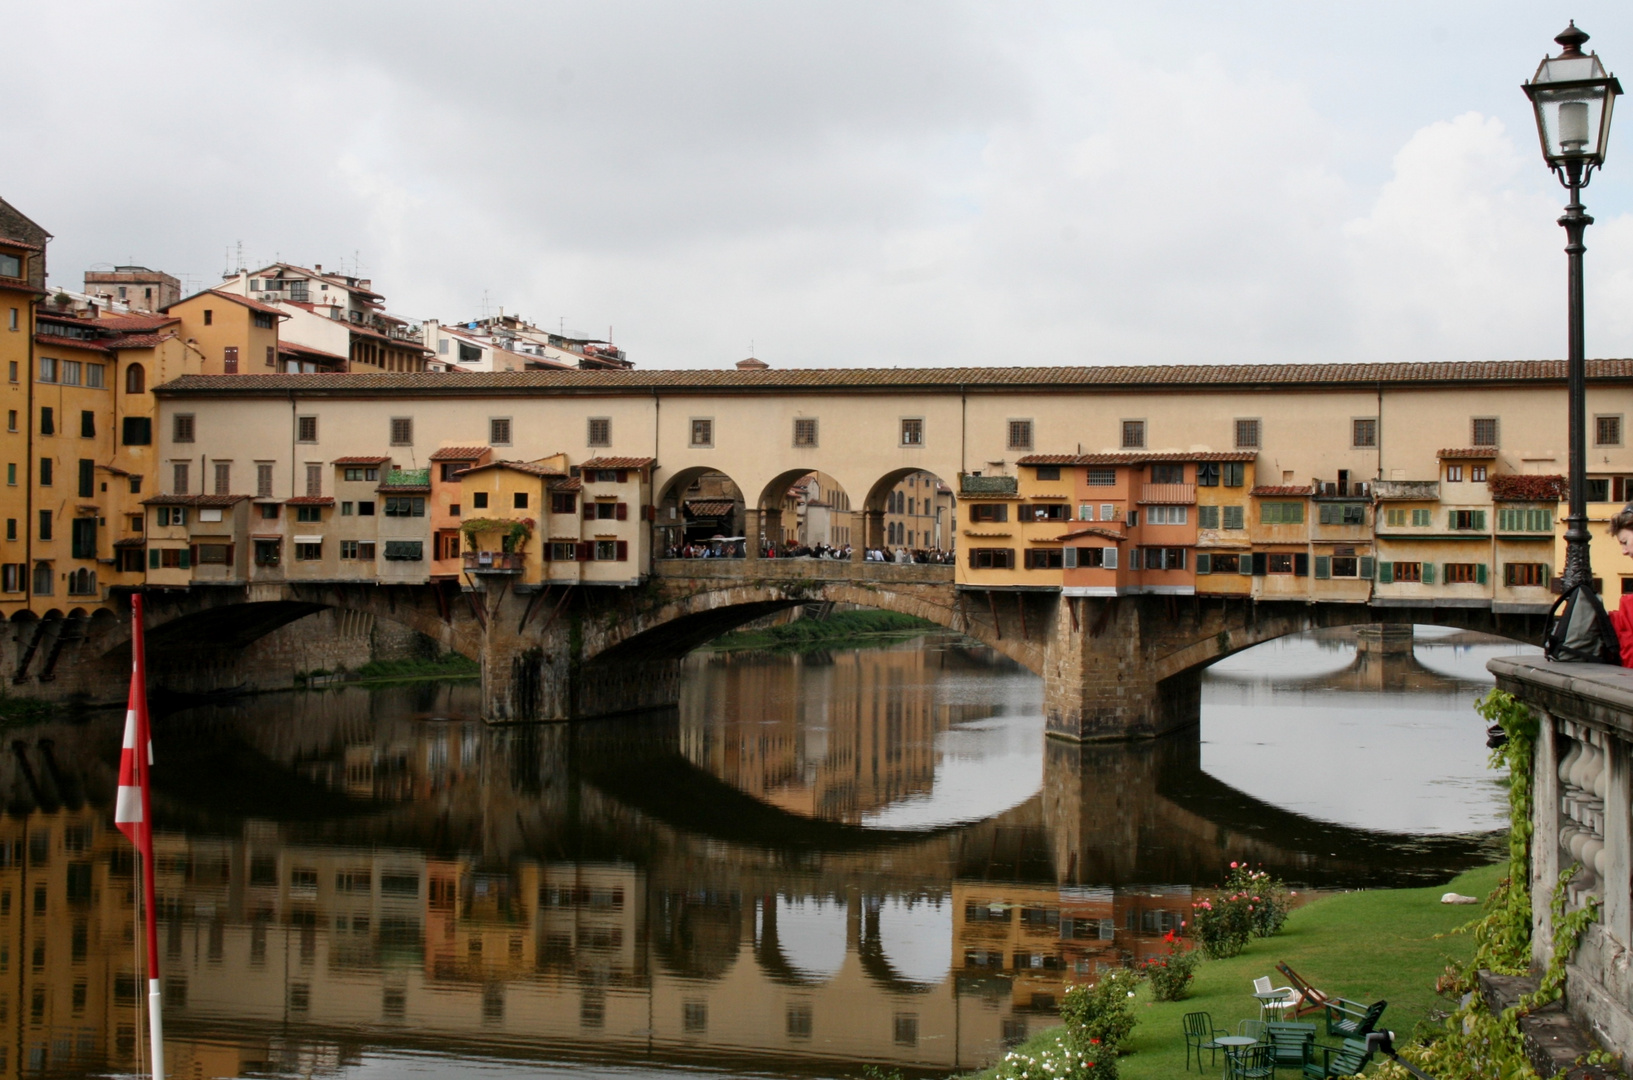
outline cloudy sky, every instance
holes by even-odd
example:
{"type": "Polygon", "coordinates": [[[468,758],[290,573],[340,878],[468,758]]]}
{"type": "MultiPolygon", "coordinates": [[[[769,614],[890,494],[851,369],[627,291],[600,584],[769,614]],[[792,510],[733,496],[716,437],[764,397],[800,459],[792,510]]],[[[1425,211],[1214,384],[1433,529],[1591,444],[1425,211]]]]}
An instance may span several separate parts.
{"type": "MultiPolygon", "coordinates": [[[[37,4],[8,7],[8,84],[0,194],[52,232],[52,281],[73,288],[86,267],[133,260],[206,285],[237,260],[359,265],[400,315],[458,320],[503,307],[548,325],[614,335],[642,368],[724,366],[753,352],[776,366],[1499,359],[1561,356],[1564,326],[1563,194],[1542,165],[1522,83],[1571,16],[1614,70],[1633,76],[1633,5],[1606,2],[1216,3],[709,2],[393,2],[379,5],[37,4]]],[[[1589,188],[1589,355],[1633,355],[1633,105],[1621,111],[1606,173],[1589,188]]]]}

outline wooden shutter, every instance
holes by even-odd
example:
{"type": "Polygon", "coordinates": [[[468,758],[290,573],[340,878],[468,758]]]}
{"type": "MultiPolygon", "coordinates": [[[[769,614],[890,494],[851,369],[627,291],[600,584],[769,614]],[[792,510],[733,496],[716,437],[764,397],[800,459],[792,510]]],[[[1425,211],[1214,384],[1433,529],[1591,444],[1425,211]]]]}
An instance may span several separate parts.
{"type": "Polygon", "coordinates": [[[1200,575],[1211,574],[1211,553],[1205,552],[1198,552],[1196,556],[1196,573],[1200,575]]]}
{"type": "Polygon", "coordinates": [[[553,544],[547,540],[542,540],[540,545],[541,549],[541,560],[545,562],[551,561],[553,557],[553,544]]]}
{"type": "Polygon", "coordinates": [[[628,470],[621,469],[615,470],[616,478],[616,482],[619,484],[624,484],[627,482],[628,470]]]}
{"type": "Polygon", "coordinates": [[[1294,558],[1294,576],[1305,577],[1309,576],[1310,570],[1310,556],[1306,553],[1295,553],[1294,558]]]}
{"type": "Polygon", "coordinates": [[[1114,546],[1103,549],[1103,555],[1102,568],[1109,569],[1117,569],[1119,564],[1119,549],[1114,546]]]}
{"type": "Polygon", "coordinates": [[[1361,557],[1359,560],[1359,578],[1367,580],[1371,580],[1375,574],[1375,561],[1373,557],[1361,557]]]}
{"type": "Polygon", "coordinates": [[[628,560],[628,541],[620,540],[616,542],[616,560],[622,562],[628,560]]]}
{"type": "Polygon", "coordinates": [[[1072,569],[1078,567],[1078,553],[1076,548],[1066,547],[1063,551],[1063,568],[1072,569]]]}
{"type": "Polygon", "coordinates": [[[149,569],[158,569],[160,565],[160,551],[155,548],[148,551],[148,563],[149,569]]]}
{"type": "Polygon", "coordinates": [[[1421,578],[1423,584],[1435,584],[1435,564],[1427,562],[1421,564],[1422,568],[1421,578]]]}
{"type": "Polygon", "coordinates": [[[1393,563],[1388,561],[1381,561],[1377,563],[1377,580],[1384,584],[1393,583],[1394,579],[1393,572],[1393,563]]]}
{"type": "Polygon", "coordinates": [[[594,560],[594,543],[590,541],[581,541],[578,545],[578,561],[584,561],[586,562],[594,560]]]}
{"type": "Polygon", "coordinates": [[[1266,553],[1260,552],[1254,552],[1251,557],[1251,573],[1256,576],[1264,576],[1267,572],[1267,557],[1266,553]]]}
{"type": "Polygon", "coordinates": [[[583,517],[587,520],[593,520],[595,517],[595,504],[587,498],[583,501],[583,517]]]}
{"type": "Polygon", "coordinates": [[[1331,556],[1316,556],[1315,561],[1315,570],[1314,577],[1317,579],[1331,579],[1331,556]]]}
{"type": "Polygon", "coordinates": [[[1486,511],[1482,510],[1476,510],[1472,512],[1472,529],[1479,531],[1483,531],[1486,527],[1486,511]]]}
{"type": "Polygon", "coordinates": [[[184,569],[189,569],[191,565],[193,552],[191,547],[181,549],[179,556],[179,568],[184,569]]]}
{"type": "Polygon", "coordinates": [[[1488,573],[1487,564],[1480,563],[1476,565],[1476,582],[1483,585],[1487,583],[1488,579],[1488,573]]]}
{"type": "Polygon", "coordinates": [[[1243,576],[1250,576],[1253,572],[1253,564],[1251,555],[1245,553],[1239,556],[1238,567],[1238,573],[1243,576]]]}
{"type": "Polygon", "coordinates": [[[615,519],[621,521],[627,520],[628,516],[628,504],[621,502],[616,503],[615,519]]]}

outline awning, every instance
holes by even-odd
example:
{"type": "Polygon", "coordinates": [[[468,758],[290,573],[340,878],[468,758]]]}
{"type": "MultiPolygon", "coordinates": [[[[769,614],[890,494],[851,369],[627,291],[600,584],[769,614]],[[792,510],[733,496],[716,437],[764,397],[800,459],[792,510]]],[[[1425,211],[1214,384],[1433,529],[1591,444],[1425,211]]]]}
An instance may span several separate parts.
{"type": "Polygon", "coordinates": [[[296,544],[321,544],[323,539],[321,535],[297,535],[291,538],[296,544]]]}

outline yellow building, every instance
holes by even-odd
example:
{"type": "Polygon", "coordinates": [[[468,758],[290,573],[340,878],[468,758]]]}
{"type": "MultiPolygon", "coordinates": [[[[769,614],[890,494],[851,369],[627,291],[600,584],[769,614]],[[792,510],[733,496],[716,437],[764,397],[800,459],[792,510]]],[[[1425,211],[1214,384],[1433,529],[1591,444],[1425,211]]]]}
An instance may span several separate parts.
{"type": "Polygon", "coordinates": [[[1198,519],[1196,565],[1198,594],[1244,596],[1253,593],[1252,546],[1248,529],[1249,493],[1256,484],[1256,456],[1242,451],[1235,459],[1199,463],[1196,493],[1198,519]]]}
{"type": "Polygon", "coordinates": [[[28,606],[29,526],[31,511],[29,475],[33,340],[35,307],[44,294],[45,246],[49,234],[0,199],[0,371],[4,372],[6,426],[0,432],[7,483],[0,491],[0,520],[4,525],[0,547],[0,613],[9,615],[28,606]]]}
{"type": "Polygon", "coordinates": [[[186,342],[198,350],[200,357],[200,374],[225,375],[275,372],[278,368],[279,344],[278,323],[284,317],[278,309],[243,296],[220,290],[206,290],[166,306],[164,313],[180,320],[181,333],[186,342]]]}

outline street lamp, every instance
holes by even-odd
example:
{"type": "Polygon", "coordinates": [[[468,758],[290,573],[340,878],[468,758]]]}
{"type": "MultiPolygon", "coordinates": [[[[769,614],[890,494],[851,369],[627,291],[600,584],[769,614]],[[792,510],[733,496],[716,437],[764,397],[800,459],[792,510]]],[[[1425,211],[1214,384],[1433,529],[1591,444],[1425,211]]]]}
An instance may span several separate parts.
{"type": "Polygon", "coordinates": [[[1584,212],[1579,193],[1589,183],[1593,169],[1603,167],[1614,98],[1622,92],[1618,80],[1606,72],[1596,53],[1583,54],[1581,47],[1590,37],[1572,23],[1554,39],[1563,49],[1558,57],[1545,57],[1530,82],[1522,86],[1533,105],[1544,159],[1571,195],[1559,224],[1567,230],[1568,288],[1569,501],[1563,589],[1592,582],[1585,508],[1585,371],[1582,258],[1584,230],[1594,220],[1584,212]]]}

